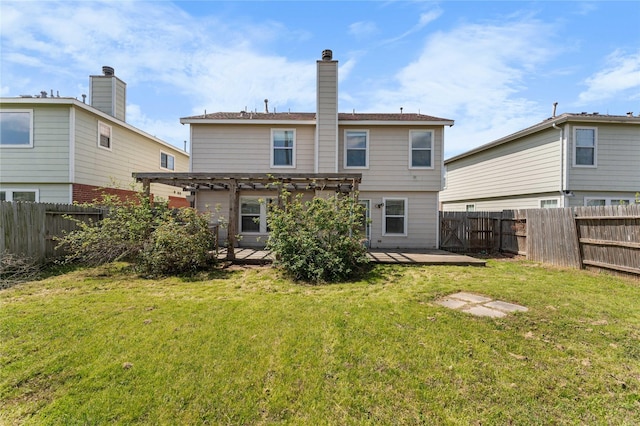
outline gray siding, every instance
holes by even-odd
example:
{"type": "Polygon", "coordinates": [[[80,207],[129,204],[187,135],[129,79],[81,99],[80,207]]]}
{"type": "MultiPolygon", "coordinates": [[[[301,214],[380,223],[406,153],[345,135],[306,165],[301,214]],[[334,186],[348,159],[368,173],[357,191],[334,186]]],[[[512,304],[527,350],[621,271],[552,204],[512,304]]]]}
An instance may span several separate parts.
{"type": "Polygon", "coordinates": [[[2,103],[2,108],[11,109],[33,110],[33,148],[0,148],[0,181],[5,185],[12,183],[69,183],[69,133],[70,107],[66,105],[31,105],[2,103]]]}
{"type": "Polygon", "coordinates": [[[314,127],[309,125],[288,126],[276,125],[191,125],[192,139],[192,172],[240,173],[245,172],[260,173],[314,173],[314,127]],[[271,143],[271,128],[292,128],[296,130],[296,168],[271,168],[271,159],[270,155],[271,143]]]}
{"type": "Polygon", "coordinates": [[[363,177],[360,189],[364,191],[376,190],[381,191],[401,190],[406,191],[439,191],[442,185],[441,172],[443,149],[443,128],[430,126],[419,127],[389,126],[369,126],[369,169],[344,169],[344,136],[345,130],[354,129],[362,129],[362,126],[342,126],[339,130],[339,172],[361,172],[363,177]],[[409,134],[410,130],[434,130],[434,160],[433,169],[409,169],[409,134]]]}
{"type": "Polygon", "coordinates": [[[90,102],[93,107],[120,120],[125,121],[126,117],[126,84],[121,80],[114,76],[90,76],[90,102]]]}
{"type": "Polygon", "coordinates": [[[561,148],[559,131],[550,129],[525,138],[484,151],[447,164],[447,184],[440,197],[442,202],[523,195],[543,193],[561,190],[561,148]]]}
{"type": "MultiPolygon", "coordinates": [[[[188,172],[188,156],[182,151],[165,146],[125,127],[114,121],[110,122],[87,111],[78,109],[76,113],[75,154],[75,177],[74,182],[88,185],[116,187],[130,190],[133,183],[132,172],[167,172],[160,165],[160,151],[173,155],[175,159],[175,172],[188,172]],[[112,149],[108,150],[98,147],[98,121],[112,126],[112,149]]],[[[158,195],[162,196],[173,195],[176,188],[164,188],[158,195]]]]}
{"type": "Polygon", "coordinates": [[[438,248],[438,192],[389,191],[360,191],[359,200],[370,200],[371,234],[370,247],[375,248],[395,249],[400,248],[438,248]],[[383,235],[383,205],[379,209],[377,205],[382,203],[384,198],[407,198],[408,208],[408,225],[407,236],[395,236],[383,235]]]}
{"type": "Polygon", "coordinates": [[[563,202],[563,198],[559,192],[554,192],[545,194],[538,194],[531,196],[517,196],[506,198],[475,200],[448,202],[442,202],[442,211],[466,211],[467,204],[473,204],[475,207],[475,211],[496,211],[520,209],[533,209],[540,208],[540,201],[554,199],[558,200],[558,204],[561,208],[563,202]]]}
{"type": "Polygon", "coordinates": [[[568,146],[569,183],[568,188],[574,191],[626,191],[633,192],[640,191],[640,126],[631,124],[572,124],[567,132],[568,146]],[[573,130],[576,126],[583,127],[596,127],[598,132],[597,149],[597,168],[573,166],[573,149],[574,145],[573,136],[573,130]]]}
{"type": "Polygon", "coordinates": [[[336,173],[336,147],[338,124],[337,120],[338,108],[338,87],[337,78],[338,66],[337,61],[318,61],[318,69],[317,124],[318,152],[318,173],[336,173]]]}

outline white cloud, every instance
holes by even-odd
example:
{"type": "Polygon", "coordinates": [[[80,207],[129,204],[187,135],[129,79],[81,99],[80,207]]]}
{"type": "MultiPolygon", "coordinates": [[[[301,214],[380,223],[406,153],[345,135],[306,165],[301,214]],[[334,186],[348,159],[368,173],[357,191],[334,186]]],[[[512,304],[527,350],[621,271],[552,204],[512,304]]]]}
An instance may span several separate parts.
{"type": "Polygon", "coordinates": [[[365,38],[374,34],[378,32],[378,29],[375,23],[369,22],[360,21],[353,23],[349,26],[349,33],[357,38],[365,38]]]}
{"type": "Polygon", "coordinates": [[[384,41],[385,44],[393,43],[398,41],[425,28],[428,24],[439,18],[443,13],[441,9],[435,9],[425,13],[423,13],[420,15],[418,23],[408,30],[402,34],[396,37],[384,41]]]}
{"type": "Polygon", "coordinates": [[[640,51],[630,54],[626,54],[619,50],[617,50],[607,57],[605,68],[585,80],[584,84],[587,86],[587,90],[580,93],[578,98],[579,103],[585,103],[609,99],[616,97],[623,97],[627,96],[631,99],[638,99],[640,90],[640,51]]]}
{"type": "Polygon", "coordinates": [[[127,122],[149,134],[165,141],[173,141],[178,143],[178,147],[183,149],[184,145],[178,142],[189,141],[189,126],[176,125],[179,119],[175,118],[169,121],[159,120],[151,118],[143,113],[140,106],[135,104],[127,104],[127,122]]]}
{"type": "Polygon", "coordinates": [[[456,119],[456,124],[449,134],[447,147],[450,154],[463,151],[506,135],[536,122],[542,112],[537,104],[519,95],[526,87],[526,77],[533,73],[553,55],[560,53],[549,38],[553,31],[553,26],[535,19],[525,18],[520,20],[497,23],[462,25],[448,32],[438,32],[429,36],[417,59],[399,71],[394,85],[378,90],[374,95],[370,110],[389,110],[390,105],[398,108],[403,105],[405,112],[419,112],[456,119]]]}

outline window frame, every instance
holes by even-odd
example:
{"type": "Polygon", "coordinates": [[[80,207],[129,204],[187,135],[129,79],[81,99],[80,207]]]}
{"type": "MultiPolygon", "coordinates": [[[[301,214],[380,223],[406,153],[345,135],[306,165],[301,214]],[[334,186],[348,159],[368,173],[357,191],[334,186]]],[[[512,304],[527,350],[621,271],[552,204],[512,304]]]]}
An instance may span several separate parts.
{"type": "Polygon", "coordinates": [[[408,198],[396,197],[383,197],[382,214],[382,236],[406,237],[408,234],[408,198]],[[398,215],[387,215],[387,211],[386,209],[389,201],[403,201],[404,213],[402,216],[403,220],[403,233],[393,233],[387,232],[387,217],[401,217],[398,215]]]}
{"type": "Polygon", "coordinates": [[[270,168],[296,168],[296,160],[297,136],[295,128],[272,128],[270,134],[270,168]],[[292,132],[292,137],[293,145],[291,148],[283,147],[275,147],[275,132],[286,132],[288,131],[292,132]],[[287,149],[291,149],[292,161],[292,165],[281,165],[275,164],[275,149],[283,150],[287,149]]]}
{"type": "Polygon", "coordinates": [[[434,130],[426,129],[428,130],[409,130],[409,139],[408,143],[409,153],[409,169],[427,170],[431,170],[435,168],[434,161],[434,140],[435,134],[434,130]],[[413,148],[413,133],[430,133],[430,148],[427,149],[423,148],[413,148]],[[413,166],[413,155],[415,150],[424,151],[428,150],[430,153],[430,166],[413,166]]]}
{"type": "Polygon", "coordinates": [[[268,204],[278,201],[274,197],[254,196],[241,196],[239,201],[238,216],[239,224],[238,222],[239,233],[243,235],[268,235],[269,233],[267,220],[268,204]],[[246,231],[242,229],[243,221],[243,216],[256,216],[255,214],[249,215],[244,215],[242,212],[242,203],[247,200],[259,202],[260,210],[258,217],[260,218],[258,231],[246,231]]]}
{"type": "Polygon", "coordinates": [[[545,198],[539,200],[539,208],[560,208],[560,199],[558,198],[545,198]],[[544,207],[543,204],[544,202],[548,202],[551,201],[555,202],[556,205],[553,207],[544,207]]]}
{"type": "Polygon", "coordinates": [[[0,109],[0,113],[22,113],[29,114],[29,144],[2,144],[0,139],[0,149],[5,148],[10,148],[12,149],[17,148],[21,148],[26,149],[33,148],[34,144],[34,109],[0,109]]]}
{"type": "Polygon", "coordinates": [[[475,212],[476,207],[475,203],[467,203],[469,204],[465,204],[465,211],[468,212],[475,212]]]}
{"type": "Polygon", "coordinates": [[[160,168],[166,170],[175,171],[175,156],[164,151],[160,151],[160,168]],[[162,165],[163,161],[163,156],[167,156],[167,165],[166,167],[162,165]],[[169,158],[171,158],[173,162],[171,162],[173,167],[168,167],[169,165],[169,158]]]}
{"type": "Polygon", "coordinates": [[[9,202],[13,202],[14,194],[16,192],[30,192],[35,194],[34,201],[32,202],[39,202],[40,197],[39,196],[39,189],[33,188],[0,188],[0,192],[5,192],[5,200],[3,201],[9,202]]]}
{"type": "Polygon", "coordinates": [[[584,207],[599,207],[597,206],[589,206],[588,203],[589,201],[598,200],[602,200],[605,202],[604,206],[630,205],[635,205],[635,199],[631,198],[619,197],[584,197],[584,207]],[[627,201],[629,204],[612,204],[612,200],[621,201],[627,201]]]}
{"type": "MultiPolygon", "coordinates": [[[[344,147],[343,152],[343,165],[344,169],[369,169],[370,138],[370,134],[369,129],[345,129],[343,136],[343,143],[344,147]],[[364,149],[365,153],[365,166],[348,166],[348,154],[349,150],[348,145],[348,133],[365,133],[365,140],[366,144],[364,149]]],[[[351,150],[363,150],[360,148],[355,148],[351,150]]]]}
{"type": "Polygon", "coordinates": [[[97,144],[98,148],[103,149],[108,151],[112,151],[113,145],[113,131],[112,126],[108,124],[101,121],[98,121],[97,132],[97,144]],[[109,145],[110,146],[106,147],[101,144],[101,138],[102,134],[101,130],[103,126],[109,129],[109,145]]]}
{"type": "MultiPolygon", "coordinates": [[[[582,126],[575,126],[573,129],[573,167],[582,168],[597,168],[597,158],[598,136],[598,127],[582,126]],[[593,164],[577,164],[577,154],[578,150],[577,141],[577,134],[578,130],[593,130],[594,139],[593,144],[593,164]]],[[[584,149],[586,147],[579,147],[584,149]]]]}

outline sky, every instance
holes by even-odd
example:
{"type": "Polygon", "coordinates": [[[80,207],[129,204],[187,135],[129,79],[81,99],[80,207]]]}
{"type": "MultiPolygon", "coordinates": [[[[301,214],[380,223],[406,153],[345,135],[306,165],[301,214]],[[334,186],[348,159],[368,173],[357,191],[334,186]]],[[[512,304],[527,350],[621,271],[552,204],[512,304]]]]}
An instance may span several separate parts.
{"type": "Polygon", "coordinates": [[[189,138],[188,125],[180,125],[180,118],[209,112],[251,110],[264,111],[264,99],[268,99],[270,111],[315,112],[316,62],[327,48],[339,62],[339,112],[419,113],[455,120],[455,126],[445,129],[445,159],[535,124],[552,116],[553,102],[558,102],[557,113],[584,112],[617,115],[640,114],[640,1],[150,1],[0,1],[0,96],[38,95],[42,90],[80,99],[89,92],[89,75],[101,75],[103,65],[114,67],[116,76],[127,83],[127,123],[181,148],[189,138]]]}

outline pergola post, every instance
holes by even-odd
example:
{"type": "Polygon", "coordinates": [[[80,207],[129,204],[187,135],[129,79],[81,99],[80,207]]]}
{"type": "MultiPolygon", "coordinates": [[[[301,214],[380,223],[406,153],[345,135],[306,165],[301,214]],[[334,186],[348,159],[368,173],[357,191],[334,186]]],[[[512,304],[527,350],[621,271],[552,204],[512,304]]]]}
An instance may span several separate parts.
{"type": "Polygon", "coordinates": [[[144,179],[142,180],[143,190],[144,195],[148,200],[151,194],[150,189],[151,180],[149,179],[144,179]]]}
{"type": "Polygon", "coordinates": [[[226,259],[230,261],[235,260],[235,246],[237,242],[238,218],[238,214],[239,194],[236,179],[230,179],[229,188],[229,210],[227,244],[227,254],[226,259]]]}

